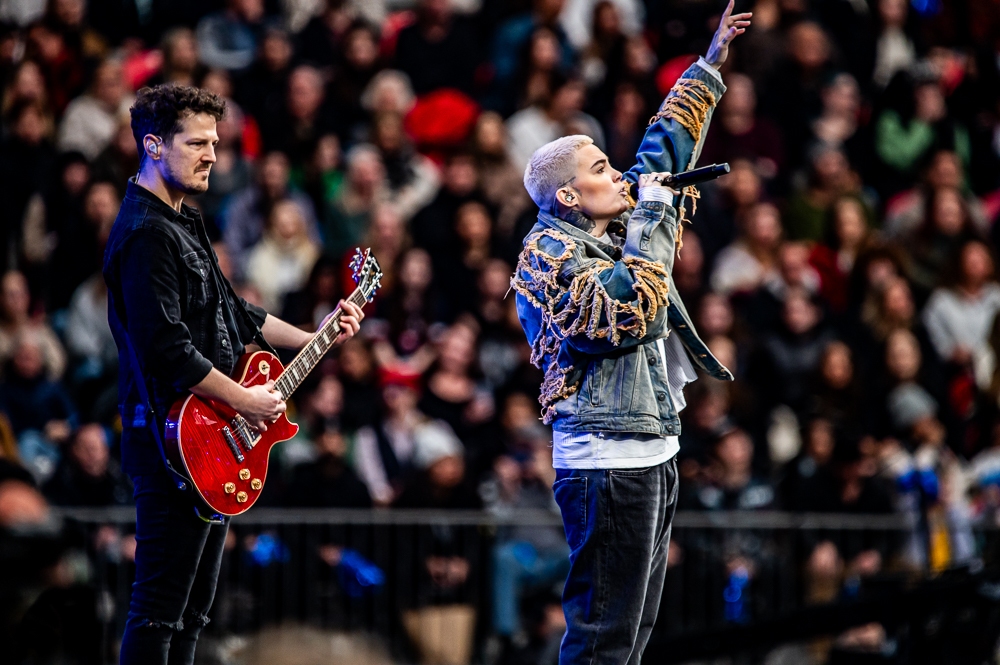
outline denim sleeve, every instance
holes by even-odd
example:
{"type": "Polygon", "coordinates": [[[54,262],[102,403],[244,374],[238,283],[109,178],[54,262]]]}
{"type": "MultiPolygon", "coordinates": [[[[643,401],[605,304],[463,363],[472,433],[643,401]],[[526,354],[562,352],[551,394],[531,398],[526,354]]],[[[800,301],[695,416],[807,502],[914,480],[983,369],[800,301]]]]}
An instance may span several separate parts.
{"type": "Polygon", "coordinates": [[[171,384],[179,391],[183,391],[198,383],[208,375],[213,366],[193,345],[190,331],[181,318],[181,285],[178,278],[179,250],[166,236],[149,229],[136,229],[122,248],[121,274],[129,277],[121,282],[125,310],[128,314],[127,328],[131,341],[144,368],[158,379],[171,384]]]}
{"type": "Polygon", "coordinates": [[[589,354],[599,354],[639,344],[662,333],[667,321],[669,274],[673,259],[673,245],[676,232],[676,210],[662,202],[644,201],[637,206],[629,220],[626,246],[621,260],[615,261],[589,257],[581,258],[573,238],[556,231],[546,230],[528,238],[513,284],[514,288],[532,305],[541,311],[540,327],[536,333],[535,346],[540,338],[555,335],[577,351],[589,354]],[[670,256],[666,263],[659,257],[670,256]]]}
{"type": "Polygon", "coordinates": [[[725,90],[721,79],[696,62],[687,69],[672,87],[656,114],[651,119],[637,154],[637,163],[622,176],[630,182],[635,183],[641,173],[664,172],[676,173],[693,168],[700,153],[711,117],[715,107],[725,90]]]}

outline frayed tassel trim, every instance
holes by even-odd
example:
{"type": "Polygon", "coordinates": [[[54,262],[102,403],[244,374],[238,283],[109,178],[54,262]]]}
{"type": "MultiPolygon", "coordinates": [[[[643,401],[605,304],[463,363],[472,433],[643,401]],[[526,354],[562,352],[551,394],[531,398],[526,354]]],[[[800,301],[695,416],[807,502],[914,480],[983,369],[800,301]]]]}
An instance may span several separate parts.
{"type": "Polygon", "coordinates": [[[614,263],[606,260],[592,261],[585,271],[575,275],[567,288],[557,282],[560,266],[571,256],[576,244],[568,235],[548,229],[529,236],[520,257],[510,286],[541,312],[541,324],[538,335],[532,342],[531,363],[545,371],[539,400],[542,406],[543,423],[549,424],[554,416],[554,404],[578,390],[578,381],[571,384],[566,379],[575,367],[560,368],[556,359],[566,338],[582,334],[591,340],[608,339],[615,345],[619,345],[622,331],[640,337],[645,336],[647,323],[653,321],[660,307],[668,305],[669,276],[663,264],[638,258],[623,258],[635,278],[633,286],[636,296],[635,301],[623,302],[610,297],[599,277],[601,273],[614,267],[614,263]],[[556,240],[564,249],[558,256],[547,254],[539,248],[539,242],[545,237],[556,240]]]}
{"type": "Polygon", "coordinates": [[[675,84],[661,106],[657,114],[652,117],[648,124],[651,125],[663,118],[668,118],[676,121],[686,129],[696,142],[700,139],[702,129],[709,111],[716,103],[716,97],[705,83],[697,79],[681,78],[675,84]]]}

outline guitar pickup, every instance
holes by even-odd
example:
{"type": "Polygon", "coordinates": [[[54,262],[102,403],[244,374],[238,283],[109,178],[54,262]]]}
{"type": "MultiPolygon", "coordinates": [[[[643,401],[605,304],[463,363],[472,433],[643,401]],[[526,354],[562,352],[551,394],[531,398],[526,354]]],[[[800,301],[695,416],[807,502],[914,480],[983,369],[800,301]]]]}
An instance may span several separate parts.
{"type": "Polygon", "coordinates": [[[222,429],[222,433],[236,460],[240,463],[244,462],[244,457],[229,427],[225,425],[222,429]]]}

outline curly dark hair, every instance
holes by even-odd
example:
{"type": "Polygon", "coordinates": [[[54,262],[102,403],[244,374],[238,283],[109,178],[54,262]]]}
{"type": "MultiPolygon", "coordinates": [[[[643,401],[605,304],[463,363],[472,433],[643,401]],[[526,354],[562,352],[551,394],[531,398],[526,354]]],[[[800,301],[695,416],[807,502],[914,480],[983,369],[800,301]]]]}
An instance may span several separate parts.
{"type": "Polygon", "coordinates": [[[142,140],[145,135],[152,134],[161,137],[165,143],[169,144],[176,133],[182,129],[180,123],[183,118],[202,113],[210,115],[218,121],[224,117],[227,103],[219,96],[206,90],[194,87],[175,84],[164,84],[153,87],[144,87],[137,92],[136,99],[130,110],[132,131],[140,159],[145,153],[142,140]]]}

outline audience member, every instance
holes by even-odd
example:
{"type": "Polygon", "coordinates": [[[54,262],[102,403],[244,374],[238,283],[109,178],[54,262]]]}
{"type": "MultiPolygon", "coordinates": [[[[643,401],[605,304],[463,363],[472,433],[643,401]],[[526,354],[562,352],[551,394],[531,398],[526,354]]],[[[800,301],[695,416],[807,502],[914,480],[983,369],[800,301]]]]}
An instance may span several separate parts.
{"type": "Polygon", "coordinates": [[[103,427],[91,422],[80,427],[73,436],[67,451],[52,477],[43,485],[43,492],[53,505],[64,506],[93,507],[130,504],[132,500],[132,485],[110,454],[108,437],[103,427]]]}
{"type": "MultiPolygon", "coordinates": [[[[493,583],[493,596],[496,600],[493,611],[493,628],[497,635],[512,638],[520,629],[519,607],[521,599],[528,593],[563,581],[569,569],[568,549],[563,532],[558,527],[514,526],[505,529],[506,533],[500,534],[493,554],[496,570],[493,583]]],[[[515,516],[522,509],[538,509],[552,511],[556,508],[551,486],[556,476],[551,461],[551,450],[545,445],[537,445],[515,456],[502,456],[495,461],[492,474],[479,489],[486,509],[501,517],[515,516]]]]}
{"type": "Polygon", "coordinates": [[[36,316],[31,314],[31,298],[25,276],[17,271],[9,271],[0,278],[0,366],[4,366],[15,356],[17,344],[21,338],[27,336],[35,340],[41,354],[44,371],[50,379],[57,380],[63,375],[66,363],[65,351],[52,329],[36,316]]]}
{"type": "Polygon", "coordinates": [[[302,463],[294,468],[288,491],[284,499],[284,504],[289,506],[321,508],[368,508],[373,505],[367,488],[347,462],[347,446],[344,435],[335,428],[326,427],[317,433],[315,440],[317,456],[314,461],[302,463]]]}
{"type": "Polygon", "coordinates": [[[756,173],[769,182],[777,176],[784,166],[784,155],[781,132],[769,119],[758,117],[756,113],[757,100],[752,79],[740,73],[726,76],[727,90],[719,106],[707,137],[701,160],[707,163],[733,162],[738,159],[746,160],[754,165],[756,173]]]}
{"type": "Polygon", "coordinates": [[[201,77],[199,58],[198,43],[193,31],[185,27],[175,27],[165,32],[160,41],[160,51],[162,55],[162,65],[158,76],[152,79],[147,83],[154,85],[165,83],[174,83],[180,85],[195,85],[201,77]]]}
{"type": "Polygon", "coordinates": [[[66,109],[60,128],[57,143],[62,151],[77,150],[92,160],[110,143],[117,131],[120,117],[127,114],[132,98],[125,88],[121,64],[114,59],[106,59],[95,71],[92,84],[88,93],[73,100],[66,109]]]}
{"type": "Polygon", "coordinates": [[[407,74],[416,93],[420,95],[442,88],[455,88],[467,93],[473,92],[474,77],[480,54],[475,44],[475,33],[464,17],[455,16],[451,6],[453,0],[420,0],[416,7],[416,19],[414,23],[400,31],[397,37],[395,54],[396,68],[407,74]]]}
{"type": "Polygon", "coordinates": [[[310,237],[305,216],[299,203],[286,199],[277,201],[271,208],[261,241],[250,249],[246,267],[250,282],[260,294],[263,308],[276,314],[280,313],[286,295],[303,287],[320,253],[320,244],[310,237]]]}
{"type": "Polygon", "coordinates": [[[205,16],[198,24],[196,30],[200,60],[209,67],[237,71],[245,69],[252,63],[256,54],[260,23],[264,17],[265,8],[263,0],[227,0],[223,10],[205,16]]]}
{"type": "Polygon", "coordinates": [[[924,310],[923,319],[935,348],[939,356],[960,365],[971,363],[974,367],[981,362],[987,350],[987,342],[992,323],[1000,307],[1000,288],[994,280],[994,263],[988,248],[982,242],[973,240],[963,245],[959,254],[957,274],[951,285],[934,291],[924,310]]]}
{"type": "Polygon", "coordinates": [[[538,103],[515,113],[506,122],[509,138],[508,152],[515,166],[522,172],[534,151],[551,140],[569,134],[584,134],[590,136],[598,146],[604,146],[604,136],[601,127],[593,117],[583,112],[586,88],[581,80],[554,75],[550,93],[538,103]]]}
{"type": "MultiPolygon", "coordinates": [[[[395,503],[404,492],[411,488],[419,471],[427,468],[440,460],[461,454],[461,445],[450,427],[442,421],[430,419],[416,408],[420,397],[419,375],[404,368],[382,370],[380,378],[382,400],[386,412],[378,425],[361,429],[357,432],[355,444],[355,462],[358,474],[367,487],[374,503],[383,506],[395,503]]],[[[425,483],[437,478],[423,477],[425,484],[411,498],[422,501],[433,488],[425,483]]],[[[454,463],[446,460],[441,466],[448,481],[452,480],[456,469],[454,463]]]]}
{"type": "Polygon", "coordinates": [[[61,456],[60,445],[69,438],[76,421],[76,409],[62,385],[46,377],[41,343],[37,335],[25,330],[16,338],[12,356],[7,364],[4,378],[0,385],[0,407],[9,417],[12,430],[17,438],[20,457],[39,482],[43,482],[51,476],[61,456]]]}
{"type": "Polygon", "coordinates": [[[735,242],[722,250],[716,258],[710,284],[714,291],[727,296],[736,293],[747,293],[757,290],[768,282],[781,279],[778,273],[778,252],[782,237],[782,228],[779,210],[771,203],[758,203],[748,210],[742,224],[742,232],[735,242]]]}
{"type": "Polygon", "coordinates": [[[332,256],[339,256],[357,244],[368,225],[371,211],[376,203],[389,201],[391,197],[384,164],[378,149],[368,144],[359,144],[350,149],[346,156],[346,178],[335,199],[330,206],[324,231],[326,252],[332,256]]]}
{"type": "Polygon", "coordinates": [[[247,268],[248,252],[263,236],[271,210],[279,202],[287,199],[299,207],[309,236],[312,240],[319,241],[318,224],[311,200],[305,194],[289,189],[290,165],[287,156],[280,152],[270,152],[263,157],[257,168],[256,182],[249,185],[241,191],[234,194],[223,215],[224,222],[223,233],[237,281],[244,279],[247,268]]]}

